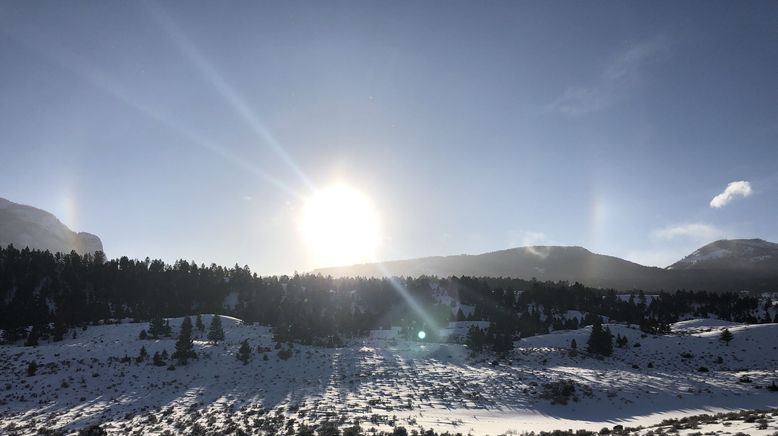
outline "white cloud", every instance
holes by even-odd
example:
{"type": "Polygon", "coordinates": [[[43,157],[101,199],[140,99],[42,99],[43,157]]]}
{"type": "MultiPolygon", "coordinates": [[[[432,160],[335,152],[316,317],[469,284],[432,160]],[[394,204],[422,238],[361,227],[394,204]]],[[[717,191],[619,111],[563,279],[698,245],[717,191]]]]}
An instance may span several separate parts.
{"type": "Polygon", "coordinates": [[[710,202],[710,207],[715,208],[720,208],[726,205],[737,196],[747,197],[752,194],[751,184],[747,181],[735,181],[728,184],[724,191],[714,197],[710,202]]]}
{"type": "Polygon", "coordinates": [[[632,46],[618,55],[604,68],[595,82],[586,86],[577,86],[569,87],[554,101],[548,106],[549,110],[572,116],[578,116],[602,110],[614,104],[638,78],[641,68],[665,49],[667,44],[665,37],[658,37],[632,46]]]}
{"type": "Polygon", "coordinates": [[[718,228],[712,225],[703,223],[687,223],[681,224],[673,225],[653,230],[650,235],[655,239],[668,240],[672,240],[678,238],[683,238],[703,242],[707,242],[725,237],[725,232],[718,228]]]}

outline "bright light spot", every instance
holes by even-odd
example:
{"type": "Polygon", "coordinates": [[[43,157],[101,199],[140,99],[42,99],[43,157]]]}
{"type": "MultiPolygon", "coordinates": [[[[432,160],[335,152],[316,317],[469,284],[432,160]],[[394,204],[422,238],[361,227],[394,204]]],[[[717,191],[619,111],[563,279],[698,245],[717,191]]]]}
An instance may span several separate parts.
{"type": "Polygon", "coordinates": [[[374,253],[379,241],[379,233],[378,216],[369,198],[362,193],[347,185],[336,185],[320,190],[306,200],[302,224],[303,235],[319,266],[335,266],[366,262],[374,260],[374,253]]]}
{"type": "Polygon", "coordinates": [[[418,338],[421,340],[425,339],[426,335],[427,334],[423,331],[419,331],[418,334],[418,338]]]}

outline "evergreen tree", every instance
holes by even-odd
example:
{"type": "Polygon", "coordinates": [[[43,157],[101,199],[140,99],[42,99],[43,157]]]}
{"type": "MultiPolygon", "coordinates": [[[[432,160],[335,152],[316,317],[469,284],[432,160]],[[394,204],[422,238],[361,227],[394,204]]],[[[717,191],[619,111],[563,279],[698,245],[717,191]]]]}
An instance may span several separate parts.
{"type": "Polygon", "coordinates": [[[56,342],[62,341],[64,339],[64,335],[67,329],[64,323],[61,318],[62,317],[57,317],[54,324],[53,337],[53,341],[56,342]]]}
{"type": "Polygon", "coordinates": [[[570,344],[570,348],[574,350],[577,350],[577,343],[575,339],[572,339],[570,344]]]}
{"type": "Polygon", "coordinates": [[[193,341],[191,336],[192,330],[192,325],[190,317],[185,317],[182,323],[180,332],[175,346],[176,350],[171,357],[177,360],[179,365],[186,365],[189,358],[198,358],[193,348],[193,341]]]}
{"type": "Polygon", "coordinates": [[[251,348],[248,343],[248,340],[244,340],[241,344],[237,355],[237,359],[241,361],[245,364],[247,364],[250,358],[251,354],[251,348]]]}
{"type": "Polygon", "coordinates": [[[148,353],[144,346],[142,346],[139,353],[138,357],[136,358],[136,362],[141,363],[139,362],[143,362],[148,356],[148,353]]]}
{"type": "Polygon", "coordinates": [[[200,332],[203,333],[205,329],[205,327],[200,314],[197,314],[195,325],[196,329],[200,332]]]}
{"type": "Polygon", "coordinates": [[[164,320],[160,317],[153,317],[150,322],[147,333],[149,337],[150,336],[155,339],[157,339],[164,334],[165,328],[164,320]]]}
{"type": "Polygon", "coordinates": [[[165,361],[166,359],[162,357],[159,352],[155,352],[153,356],[152,361],[155,366],[165,366],[165,361]]]}
{"type": "Polygon", "coordinates": [[[592,331],[587,343],[587,352],[604,356],[611,356],[613,349],[613,336],[609,329],[603,329],[601,321],[597,318],[592,326],[592,331]]]}
{"type": "Polygon", "coordinates": [[[720,340],[726,343],[727,347],[729,343],[734,338],[733,334],[728,330],[730,329],[724,329],[720,336],[720,340]]]}
{"type": "MultiPolygon", "coordinates": [[[[172,334],[172,329],[171,327],[168,319],[166,319],[164,325],[163,330],[163,334],[168,337],[170,337],[172,334]]],[[[191,320],[190,322],[190,334],[191,332],[191,320]]]]}
{"type": "Polygon", "coordinates": [[[513,342],[510,333],[500,332],[495,335],[495,340],[493,346],[493,350],[498,353],[503,352],[509,351],[513,349],[513,342]]]}
{"type": "Polygon", "coordinates": [[[472,324],[469,329],[465,339],[465,343],[471,350],[476,352],[481,351],[486,341],[486,339],[483,330],[472,324]]]}
{"type": "Polygon", "coordinates": [[[24,345],[27,346],[37,346],[38,344],[40,333],[40,328],[36,325],[31,328],[24,345]]]}
{"type": "Polygon", "coordinates": [[[34,376],[36,372],[38,367],[37,362],[33,360],[28,364],[27,371],[27,376],[29,377],[34,376]]]}
{"type": "Polygon", "coordinates": [[[142,340],[146,340],[148,337],[147,333],[145,329],[142,329],[139,335],[139,339],[142,340]]]}
{"type": "Polygon", "coordinates": [[[208,336],[208,340],[215,344],[216,344],[220,341],[224,340],[224,333],[220,317],[217,315],[213,315],[209,328],[208,336]]]}

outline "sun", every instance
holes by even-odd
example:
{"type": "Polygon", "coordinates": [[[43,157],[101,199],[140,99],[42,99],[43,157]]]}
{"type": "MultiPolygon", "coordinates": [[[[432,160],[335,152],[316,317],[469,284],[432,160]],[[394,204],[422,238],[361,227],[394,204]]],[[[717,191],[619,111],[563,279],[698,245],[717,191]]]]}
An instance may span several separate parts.
{"type": "Polygon", "coordinates": [[[338,184],[319,190],[305,201],[302,220],[302,230],[305,241],[320,266],[339,266],[366,262],[374,260],[374,254],[379,242],[379,224],[378,215],[369,197],[350,186],[343,184],[338,184]]]}

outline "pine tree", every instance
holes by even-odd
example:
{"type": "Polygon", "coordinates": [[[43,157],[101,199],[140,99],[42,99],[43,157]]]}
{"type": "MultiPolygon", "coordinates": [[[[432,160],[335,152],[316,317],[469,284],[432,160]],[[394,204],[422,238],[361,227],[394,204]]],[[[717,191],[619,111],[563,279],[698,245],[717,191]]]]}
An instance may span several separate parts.
{"type": "Polygon", "coordinates": [[[154,365],[157,366],[164,366],[165,364],[165,359],[161,356],[159,352],[155,352],[152,359],[154,365]]]}
{"type": "Polygon", "coordinates": [[[67,329],[64,323],[61,318],[62,317],[57,317],[54,324],[53,337],[53,342],[58,342],[63,340],[67,329]]]}
{"type": "Polygon", "coordinates": [[[728,330],[730,329],[724,329],[720,336],[720,340],[724,341],[728,347],[729,342],[734,338],[733,334],[728,330]]]}
{"type": "Polygon", "coordinates": [[[39,328],[37,325],[32,327],[28,335],[24,345],[27,346],[36,346],[38,345],[39,335],[39,328]]]}
{"type": "Polygon", "coordinates": [[[155,339],[157,339],[164,334],[165,328],[164,320],[160,317],[153,317],[150,322],[147,333],[149,337],[150,336],[155,339]]]}
{"type": "Polygon", "coordinates": [[[192,331],[192,325],[190,317],[185,317],[182,323],[180,332],[175,346],[177,350],[172,354],[172,358],[177,359],[179,365],[186,365],[189,358],[198,358],[193,348],[193,343],[191,335],[192,331]]]}
{"type": "Polygon", "coordinates": [[[216,344],[220,341],[224,340],[224,333],[220,317],[217,315],[213,315],[209,328],[208,336],[208,340],[215,344],[216,344]]]}
{"type": "Polygon", "coordinates": [[[195,326],[198,331],[202,333],[204,332],[205,328],[205,327],[200,314],[198,314],[196,318],[195,326]]]}
{"type": "Polygon", "coordinates": [[[484,345],[485,341],[484,333],[481,329],[474,325],[471,325],[468,330],[465,341],[466,346],[473,351],[481,351],[484,345]]]}
{"type": "Polygon", "coordinates": [[[27,376],[29,377],[34,376],[36,372],[38,367],[37,362],[33,360],[28,364],[27,371],[27,376]]]}
{"type": "Polygon", "coordinates": [[[139,335],[139,339],[142,340],[146,340],[148,337],[147,333],[145,329],[142,329],[139,335]]]}
{"type": "Polygon", "coordinates": [[[592,326],[592,331],[587,344],[587,352],[598,354],[605,356],[611,356],[613,349],[613,336],[609,329],[603,329],[601,321],[597,318],[592,326]]]}
{"type": "MultiPolygon", "coordinates": [[[[172,334],[172,329],[171,327],[168,319],[166,319],[164,325],[163,329],[163,333],[165,336],[170,337],[172,334]]],[[[190,322],[190,333],[191,331],[191,320],[190,322]]]]}
{"type": "Polygon", "coordinates": [[[577,343],[575,339],[572,339],[570,344],[570,348],[574,350],[577,350],[577,343]]]}
{"type": "Polygon", "coordinates": [[[251,354],[251,348],[248,343],[248,340],[244,340],[241,345],[238,351],[237,358],[245,364],[247,364],[250,358],[251,354]]]}
{"type": "Polygon", "coordinates": [[[136,358],[136,362],[140,363],[141,362],[145,360],[148,356],[148,353],[144,346],[142,346],[139,353],[138,357],[136,358]]]}

